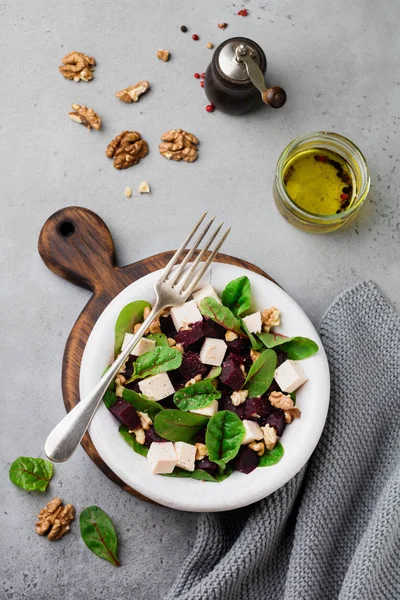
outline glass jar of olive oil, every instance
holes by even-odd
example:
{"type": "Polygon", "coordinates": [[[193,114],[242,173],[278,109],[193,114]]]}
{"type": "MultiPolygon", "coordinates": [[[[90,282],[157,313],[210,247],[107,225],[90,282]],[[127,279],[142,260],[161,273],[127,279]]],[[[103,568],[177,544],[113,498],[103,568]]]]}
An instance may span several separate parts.
{"type": "Polygon", "coordinates": [[[329,232],[339,228],[351,218],[360,208],[368,194],[370,183],[369,171],[365,158],[358,148],[347,138],[332,132],[315,132],[296,139],[285,148],[278,161],[275,176],[273,194],[278,209],[288,222],[297,227],[309,232],[322,233],[329,232]]]}

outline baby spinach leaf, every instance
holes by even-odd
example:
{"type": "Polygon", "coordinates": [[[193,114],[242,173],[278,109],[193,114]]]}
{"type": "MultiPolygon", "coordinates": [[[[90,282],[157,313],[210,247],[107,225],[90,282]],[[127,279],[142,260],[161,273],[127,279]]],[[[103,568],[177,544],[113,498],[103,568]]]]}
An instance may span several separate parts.
{"type": "Polygon", "coordinates": [[[174,397],[174,403],[180,410],[185,411],[195,410],[203,408],[209,405],[213,400],[217,400],[221,397],[221,393],[215,388],[211,380],[205,379],[194,384],[183,388],[175,392],[174,397]]]}
{"type": "Polygon", "coordinates": [[[206,444],[209,454],[209,459],[219,465],[222,471],[224,471],[226,464],[236,456],[239,450],[245,433],[245,429],[243,424],[239,417],[234,413],[228,410],[220,411],[213,415],[208,424],[206,432],[206,444]]]}
{"type": "Polygon", "coordinates": [[[218,303],[214,298],[209,297],[203,299],[200,306],[200,310],[203,316],[208,317],[226,329],[235,333],[240,337],[246,338],[246,334],[242,331],[240,319],[236,318],[229,308],[218,303]]]}
{"type": "Polygon", "coordinates": [[[266,349],[261,354],[251,366],[244,384],[244,387],[248,388],[249,397],[255,397],[260,396],[266,392],[272,383],[277,363],[277,356],[275,351],[271,349],[266,349]]]}
{"type": "Polygon", "coordinates": [[[159,346],[154,349],[139,356],[135,362],[133,374],[127,383],[135,381],[136,379],[150,377],[165,372],[176,369],[181,366],[182,358],[182,354],[177,350],[173,348],[169,348],[159,346]]]}
{"type": "Polygon", "coordinates": [[[135,301],[125,306],[121,311],[117,319],[115,326],[115,340],[114,353],[116,358],[121,350],[125,333],[132,333],[135,324],[143,321],[143,312],[146,307],[151,308],[151,304],[146,301],[135,301]]]}
{"type": "Polygon", "coordinates": [[[119,429],[119,433],[123,438],[131,447],[135,452],[143,456],[147,456],[148,452],[148,448],[145,446],[138,443],[134,434],[130,434],[128,429],[122,425],[119,429]]]}
{"type": "Polygon", "coordinates": [[[300,360],[309,357],[318,352],[319,348],[315,342],[308,338],[298,336],[294,337],[288,337],[278,333],[261,333],[257,336],[267,348],[279,347],[281,349],[287,354],[287,358],[293,360],[300,360]]]}
{"type": "Polygon", "coordinates": [[[231,475],[233,471],[228,465],[223,473],[219,474],[215,477],[206,471],[202,469],[196,469],[191,472],[176,467],[172,473],[162,475],[167,477],[186,478],[191,478],[202,481],[219,482],[223,481],[231,475]]]}
{"type": "Polygon", "coordinates": [[[33,491],[45,491],[53,474],[53,464],[49,461],[39,458],[25,457],[21,456],[12,463],[9,470],[9,477],[12,483],[26,490],[33,491]]]}
{"type": "Polygon", "coordinates": [[[104,395],[103,397],[103,401],[108,410],[109,409],[117,402],[117,396],[116,396],[114,391],[108,389],[104,395]]]}
{"type": "Polygon", "coordinates": [[[220,376],[222,372],[222,367],[220,366],[213,366],[206,378],[208,380],[213,380],[220,376]]]}
{"type": "Polygon", "coordinates": [[[115,566],[121,566],[117,558],[117,535],[113,524],[110,518],[102,509],[97,506],[89,506],[82,511],[80,515],[80,530],[82,538],[84,542],[90,550],[100,558],[107,560],[115,566]]]}
{"type": "Polygon", "coordinates": [[[209,418],[204,416],[193,413],[180,411],[175,409],[166,409],[156,415],[154,422],[154,427],[159,436],[170,441],[181,441],[189,443],[193,442],[196,433],[207,425],[209,418]]]}
{"type": "Polygon", "coordinates": [[[279,441],[271,451],[266,450],[263,456],[260,456],[259,467],[266,467],[274,465],[280,461],[284,454],[284,449],[281,443],[279,441]]]}
{"type": "Polygon", "coordinates": [[[246,325],[242,319],[241,324],[242,328],[245,332],[249,338],[251,345],[252,349],[256,350],[257,351],[261,350],[263,347],[263,343],[251,333],[249,331],[246,325]]]}
{"type": "Polygon", "coordinates": [[[124,388],[123,395],[123,400],[127,402],[133,406],[135,410],[146,413],[153,419],[160,411],[164,410],[163,406],[157,402],[149,399],[145,396],[134,391],[126,388],[124,388]]]}
{"type": "Polygon", "coordinates": [[[250,309],[251,299],[251,295],[250,282],[247,276],[242,276],[228,283],[223,292],[221,297],[223,305],[224,305],[230,309],[234,315],[238,317],[245,312],[250,309]]]}
{"type": "Polygon", "coordinates": [[[154,333],[146,336],[146,340],[147,339],[154,341],[157,347],[169,347],[168,339],[166,335],[162,333],[154,333]]]}

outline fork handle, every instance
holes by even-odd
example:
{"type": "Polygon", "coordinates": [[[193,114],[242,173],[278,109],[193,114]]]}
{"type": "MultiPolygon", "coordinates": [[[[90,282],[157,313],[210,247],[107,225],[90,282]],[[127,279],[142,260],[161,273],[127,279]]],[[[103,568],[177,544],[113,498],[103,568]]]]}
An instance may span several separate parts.
{"type": "Polygon", "coordinates": [[[133,349],[143,336],[154,319],[157,318],[165,307],[157,299],[149,315],[131,341],[115,360],[100,380],[94,387],[56,426],[49,435],[45,443],[45,452],[48,458],[54,462],[63,462],[69,459],[81,441],[107,389],[127,359],[133,349]]]}

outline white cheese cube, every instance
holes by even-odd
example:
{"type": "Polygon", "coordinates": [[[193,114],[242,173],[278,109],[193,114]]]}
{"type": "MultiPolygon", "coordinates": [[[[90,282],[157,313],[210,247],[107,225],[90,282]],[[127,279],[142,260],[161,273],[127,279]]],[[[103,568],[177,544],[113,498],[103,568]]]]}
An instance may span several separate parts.
{"type": "Polygon", "coordinates": [[[209,405],[203,408],[189,411],[190,412],[198,414],[204,416],[208,416],[212,417],[218,410],[218,402],[217,400],[213,400],[209,405]]]}
{"type": "Polygon", "coordinates": [[[308,380],[308,378],[300,365],[297,361],[290,360],[286,360],[276,369],[274,377],[279,386],[283,392],[291,393],[308,380]]]}
{"type": "MultiPolygon", "coordinates": [[[[131,355],[138,356],[154,349],[156,344],[153,340],[147,340],[146,338],[142,338],[134,348],[131,352],[131,355]]],[[[121,350],[124,350],[133,337],[133,334],[125,333],[122,348],[121,350]]]]}
{"type": "Polygon", "coordinates": [[[147,456],[147,459],[150,467],[153,474],[164,474],[171,473],[177,464],[177,458],[173,442],[153,442],[150,446],[147,456]]]}
{"type": "Polygon", "coordinates": [[[143,380],[138,383],[139,388],[141,392],[149,398],[154,400],[159,401],[175,393],[175,390],[173,386],[167,373],[161,373],[143,380]]]}
{"type": "Polygon", "coordinates": [[[179,307],[172,307],[170,311],[171,317],[173,321],[175,327],[178,332],[182,328],[187,328],[189,325],[204,320],[194,300],[192,300],[185,303],[179,307]]]}
{"type": "Polygon", "coordinates": [[[262,328],[262,323],[261,312],[259,311],[254,313],[243,318],[243,322],[244,322],[247,328],[250,333],[257,333],[261,332],[262,328]]]}
{"type": "Polygon", "coordinates": [[[214,299],[219,303],[221,304],[221,300],[218,295],[214,288],[209,284],[203,288],[193,293],[193,299],[196,303],[199,308],[200,308],[201,302],[204,298],[210,297],[214,299]]]}
{"type": "Polygon", "coordinates": [[[194,471],[195,467],[195,459],[196,449],[194,445],[183,442],[177,442],[174,444],[177,460],[177,466],[185,470],[190,471],[194,471]]]}
{"type": "Polygon", "coordinates": [[[243,420],[242,422],[245,428],[245,435],[242,441],[242,445],[250,444],[255,441],[263,438],[263,432],[261,428],[257,422],[249,420],[243,420]]]}
{"type": "Polygon", "coordinates": [[[207,365],[216,366],[220,366],[222,363],[227,349],[227,345],[224,340],[219,339],[215,338],[206,338],[204,342],[200,351],[199,357],[202,363],[207,365]]]}

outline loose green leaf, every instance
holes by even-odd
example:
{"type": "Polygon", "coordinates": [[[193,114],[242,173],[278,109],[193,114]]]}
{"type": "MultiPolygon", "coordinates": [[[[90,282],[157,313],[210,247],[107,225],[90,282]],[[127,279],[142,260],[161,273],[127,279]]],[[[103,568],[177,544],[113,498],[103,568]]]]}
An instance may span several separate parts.
{"type": "Polygon", "coordinates": [[[207,427],[206,436],[206,444],[209,454],[209,459],[219,465],[222,471],[225,469],[227,463],[235,457],[239,450],[245,433],[245,429],[243,424],[239,417],[231,411],[225,410],[216,413],[210,420],[207,427]]]}
{"type": "Polygon", "coordinates": [[[146,340],[147,339],[154,341],[157,347],[169,347],[168,339],[166,335],[162,333],[154,333],[146,336],[146,340]]]}
{"type": "Polygon", "coordinates": [[[248,336],[241,330],[241,323],[240,319],[236,318],[229,308],[218,303],[214,298],[209,297],[203,299],[200,306],[200,310],[203,316],[208,317],[226,329],[235,333],[240,337],[244,338],[248,336]]]}
{"type": "Polygon", "coordinates": [[[284,454],[284,449],[281,443],[279,441],[271,451],[266,450],[263,456],[260,456],[259,467],[265,467],[274,465],[280,461],[284,454]]]}
{"type": "Polygon", "coordinates": [[[121,350],[125,333],[132,333],[135,324],[143,321],[143,312],[146,307],[151,308],[151,304],[146,301],[135,301],[125,306],[121,311],[117,319],[115,326],[115,340],[114,353],[116,358],[121,350]]]}
{"type": "Polygon", "coordinates": [[[89,506],[82,511],[80,515],[80,530],[82,538],[84,542],[90,550],[100,558],[107,560],[115,566],[121,566],[117,558],[117,535],[113,524],[110,518],[102,509],[97,506],[89,506]]]}
{"type": "Polygon", "coordinates": [[[294,337],[288,337],[278,333],[259,333],[258,337],[267,348],[277,347],[283,350],[287,354],[287,358],[293,360],[299,360],[307,358],[318,352],[319,348],[317,344],[312,340],[308,338],[298,336],[294,337]]]}
{"type": "Polygon", "coordinates": [[[196,469],[192,472],[186,471],[177,467],[176,467],[172,473],[168,474],[162,474],[166,477],[187,478],[191,478],[202,481],[220,482],[228,478],[232,474],[233,470],[228,465],[224,472],[216,475],[216,477],[214,477],[206,471],[202,469],[196,469]]]}
{"type": "Polygon", "coordinates": [[[39,458],[25,457],[21,456],[14,461],[10,467],[9,472],[9,477],[12,483],[26,490],[33,491],[45,491],[53,474],[53,464],[49,461],[39,458]]]}
{"type": "Polygon", "coordinates": [[[258,351],[262,349],[264,347],[262,342],[251,333],[249,331],[244,321],[242,320],[241,319],[241,324],[242,328],[245,332],[249,338],[251,345],[252,349],[258,351]]]}
{"type": "Polygon", "coordinates": [[[175,392],[174,397],[174,403],[181,411],[189,411],[203,408],[209,405],[212,401],[217,400],[221,397],[221,393],[216,389],[210,379],[205,379],[194,384],[183,388],[175,392]]]}
{"type": "Polygon", "coordinates": [[[112,391],[108,389],[104,395],[103,397],[103,401],[108,410],[109,409],[116,403],[118,399],[114,391],[112,391]]]}
{"type": "Polygon", "coordinates": [[[134,364],[134,371],[131,377],[127,383],[135,381],[136,379],[148,377],[179,368],[182,361],[182,354],[177,350],[173,348],[159,346],[154,349],[139,356],[134,364]]]}
{"type": "Polygon", "coordinates": [[[247,276],[242,276],[228,283],[223,292],[221,297],[223,305],[229,308],[235,316],[239,317],[242,314],[250,309],[251,299],[251,293],[250,282],[247,276]]]}
{"type": "Polygon", "coordinates": [[[198,431],[207,425],[209,418],[198,414],[172,409],[166,409],[156,415],[154,422],[155,431],[162,437],[170,441],[181,441],[189,443],[193,442],[194,438],[198,431]]]}
{"type": "Polygon", "coordinates": [[[296,391],[294,391],[287,394],[292,398],[294,406],[295,404],[296,406],[296,391]]]}
{"type": "Polygon", "coordinates": [[[153,419],[154,419],[156,415],[164,409],[162,405],[155,401],[149,399],[145,396],[134,391],[126,388],[124,388],[123,393],[123,400],[127,402],[133,406],[135,410],[146,413],[153,419]]]}
{"type": "Polygon", "coordinates": [[[135,452],[143,456],[147,456],[148,452],[148,448],[145,446],[138,443],[134,434],[130,434],[128,429],[122,425],[119,429],[119,433],[123,438],[131,447],[135,452]]]}
{"type": "Polygon", "coordinates": [[[213,380],[220,376],[222,372],[222,367],[220,366],[214,366],[210,371],[206,378],[208,380],[213,380]]]}
{"type": "Polygon", "coordinates": [[[275,351],[271,349],[268,349],[261,353],[261,354],[252,365],[249,371],[246,379],[244,385],[248,390],[248,397],[255,397],[260,396],[266,392],[272,383],[277,363],[277,356],[275,351]]]}

